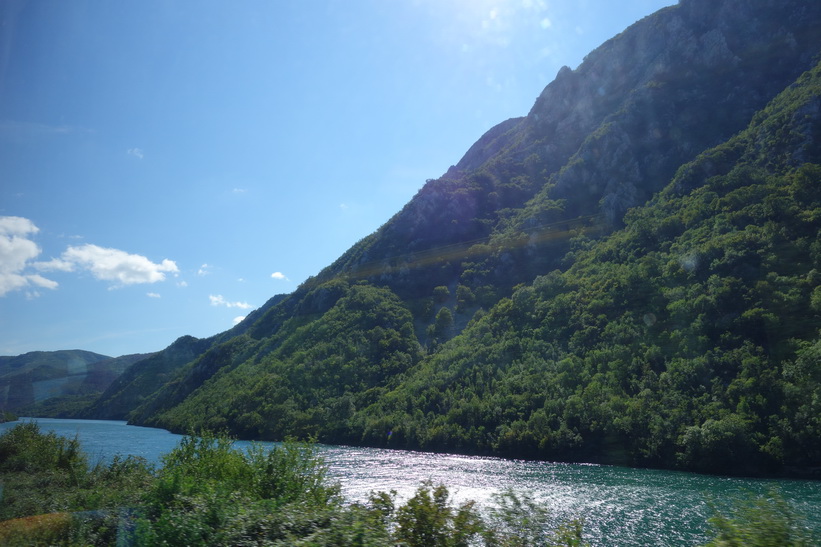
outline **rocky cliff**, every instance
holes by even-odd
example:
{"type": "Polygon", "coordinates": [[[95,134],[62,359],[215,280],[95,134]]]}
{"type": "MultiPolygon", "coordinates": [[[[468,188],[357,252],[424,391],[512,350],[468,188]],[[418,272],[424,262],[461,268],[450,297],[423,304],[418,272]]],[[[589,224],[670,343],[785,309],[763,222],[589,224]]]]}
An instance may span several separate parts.
{"type": "Polygon", "coordinates": [[[688,0],[642,19],[589,54],[577,69],[563,68],[524,117],[504,121],[484,134],[445,175],[428,181],[401,211],[292,294],[275,298],[236,329],[204,341],[182,340],[122,377],[91,409],[96,417],[121,417],[182,431],[193,426],[225,428],[247,437],[319,436],[319,440],[532,457],[717,470],[735,453],[750,463],[744,472],[759,473],[821,464],[812,403],[821,388],[808,366],[816,354],[821,301],[815,272],[821,268],[818,239],[819,87],[821,4],[804,0],[688,0]]]}

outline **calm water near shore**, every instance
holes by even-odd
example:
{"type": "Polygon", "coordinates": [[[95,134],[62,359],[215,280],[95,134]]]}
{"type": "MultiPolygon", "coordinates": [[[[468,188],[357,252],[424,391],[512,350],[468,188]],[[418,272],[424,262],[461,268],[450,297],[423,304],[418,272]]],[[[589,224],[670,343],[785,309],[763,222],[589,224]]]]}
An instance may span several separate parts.
{"type": "MultiPolygon", "coordinates": [[[[452,455],[431,454],[409,451],[318,445],[318,450],[327,463],[331,480],[339,482],[347,499],[360,502],[373,490],[396,490],[402,499],[408,498],[423,480],[446,484],[457,501],[472,499],[483,505],[490,503],[493,495],[508,488],[528,493],[549,506],[557,518],[584,516],[586,539],[594,545],[694,545],[707,540],[707,519],[711,514],[708,499],[720,504],[747,496],[776,491],[806,517],[817,534],[821,533],[821,483],[813,481],[727,478],[679,472],[579,464],[562,464],[452,455]]],[[[181,437],[160,429],[131,426],[121,421],[38,419],[41,429],[72,437],[77,435],[92,462],[109,460],[116,454],[133,454],[158,464],[162,455],[174,448],[181,437]]],[[[0,433],[17,423],[0,424],[0,433]]],[[[237,446],[249,446],[250,442],[240,441],[237,446]]]]}

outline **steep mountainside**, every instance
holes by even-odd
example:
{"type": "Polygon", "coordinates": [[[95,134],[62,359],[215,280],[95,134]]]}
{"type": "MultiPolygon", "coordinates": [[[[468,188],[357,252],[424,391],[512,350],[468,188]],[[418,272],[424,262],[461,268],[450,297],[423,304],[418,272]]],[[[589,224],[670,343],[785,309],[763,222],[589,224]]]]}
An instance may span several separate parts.
{"type": "MultiPolygon", "coordinates": [[[[821,378],[818,367],[821,347],[821,239],[821,66],[814,68],[757,115],[747,130],[682,167],[669,185],[647,206],[630,211],[624,228],[596,241],[581,236],[574,240],[567,271],[553,271],[520,288],[485,313],[476,314],[464,332],[419,361],[407,317],[393,300],[394,316],[377,314],[390,291],[336,279],[311,292],[302,302],[318,297],[332,307],[293,317],[264,346],[245,338],[241,365],[222,369],[177,406],[144,418],[147,423],[179,430],[189,426],[228,428],[243,436],[268,438],[313,435],[328,441],[568,460],[675,467],[717,472],[807,472],[821,463],[821,378]],[[381,295],[352,311],[347,301],[366,292],[381,295]]],[[[439,314],[433,330],[450,328],[439,314]]]]}
{"type": "MultiPolygon", "coordinates": [[[[210,348],[218,348],[222,342],[241,336],[255,321],[283,299],[286,295],[276,295],[260,308],[247,315],[246,319],[228,331],[207,339],[200,339],[190,336],[182,336],[167,348],[137,363],[109,386],[101,396],[86,407],[78,411],[74,415],[81,418],[112,419],[122,420],[147,398],[167,384],[178,375],[191,368],[193,360],[210,348]]],[[[197,385],[213,373],[215,369],[206,376],[196,376],[197,385]]],[[[219,365],[224,366],[224,362],[219,365]]]]}
{"type": "Polygon", "coordinates": [[[389,285],[404,299],[428,297],[432,286],[447,285],[453,290],[457,280],[475,291],[498,293],[556,267],[567,249],[566,238],[556,238],[552,231],[591,223],[609,230],[629,207],[641,204],[665,185],[679,166],[705,149],[721,143],[745,127],[752,115],[810,66],[821,45],[818,27],[820,6],[812,2],[743,1],[690,1],[661,11],[641,21],[592,52],[577,70],[563,69],[545,89],[526,118],[507,121],[492,129],[442,178],[428,182],[411,202],[382,228],[353,248],[319,276],[322,280],[342,273],[389,285]]]}
{"type": "Polygon", "coordinates": [[[687,468],[708,471],[751,473],[781,470],[784,464],[813,468],[821,464],[821,337],[821,140],[821,69],[818,65],[756,116],[748,130],[683,166],[669,185],[648,205],[627,214],[626,227],[597,242],[580,237],[568,258],[571,268],[541,276],[503,300],[405,377],[399,386],[360,415],[365,441],[376,444],[391,430],[393,443],[439,450],[477,450],[517,456],[687,468]]]}
{"type": "Polygon", "coordinates": [[[233,330],[205,341],[183,340],[129,371],[88,412],[95,417],[122,417],[183,432],[190,427],[226,428],[245,437],[315,436],[324,441],[751,473],[803,471],[821,464],[819,350],[819,177],[819,52],[821,48],[821,4],[806,0],[684,0],[640,21],[590,54],[577,70],[562,69],[525,118],[507,120],[489,131],[443,177],[431,181],[392,219],[290,295],[277,297],[233,330]],[[725,468],[739,458],[747,467],[725,468]]]}
{"type": "Polygon", "coordinates": [[[195,357],[204,349],[205,343],[193,337],[187,336],[179,339],[166,349],[136,363],[128,369],[108,387],[106,391],[91,406],[80,413],[79,417],[90,418],[98,417],[97,408],[102,405],[106,406],[105,419],[122,419],[148,394],[159,388],[171,379],[174,370],[195,357]]]}

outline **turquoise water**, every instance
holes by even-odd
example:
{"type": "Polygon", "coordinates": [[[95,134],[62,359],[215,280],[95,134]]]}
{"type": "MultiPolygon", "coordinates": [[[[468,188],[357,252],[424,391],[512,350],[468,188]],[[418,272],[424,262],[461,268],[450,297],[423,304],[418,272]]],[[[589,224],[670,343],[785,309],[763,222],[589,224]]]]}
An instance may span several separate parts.
{"type": "MultiPolygon", "coordinates": [[[[706,476],[688,473],[581,464],[563,464],[423,453],[407,451],[320,445],[318,449],[328,465],[330,478],[340,483],[344,495],[352,501],[364,500],[371,490],[396,490],[402,499],[407,499],[424,479],[447,485],[457,501],[472,499],[483,505],[491,503],[493,494],[508,488],[528,493],[549,506],[556,519],[584,516],[585,539],[593,545],[696,545],[708,539],[707,519],[711,514],[708,499],[721,503],[775,490],[805,516],[817,535],[821,530],[821,483],[812,481],[751,479],[706,476]]],[[[41,429],[72,437],[77,435],[92,461],[106,461],[116,454],[135,454],[155,463],[176,445],[181,436],[158,429],[130,426],[118,421],[63,420],[38,418],[41,429]]],[[[0,424],[0,432],[15,424],[0,424]]],[[[251,443],[237,442],[241,448],[251,443]]]]}

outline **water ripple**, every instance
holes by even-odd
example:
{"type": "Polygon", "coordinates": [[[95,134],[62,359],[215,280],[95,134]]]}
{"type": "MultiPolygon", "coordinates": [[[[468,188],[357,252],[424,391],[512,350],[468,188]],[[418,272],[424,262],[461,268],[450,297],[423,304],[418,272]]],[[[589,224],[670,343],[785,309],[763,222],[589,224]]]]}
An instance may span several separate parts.
{"type": "MultiPolygon", "coordinates": [[[[582,464],[519,461],[496,458],[435,454],[408,451],[319,445],[318,449],[328,466],[330,479],[338,481],[345,497],[352,501],[365,501],[370,492],[395,490],[400,501],[408,499],[424,480],[447,485],[456,503],[474,499],[481,507],[488,507],[494,495],[508,489],[528,494],[549,508],[556,521],[583,516],[585,540],[596,546],[696,545],[707,540],[707,520],[711,515],[708,498],[724,502],[767,493],[774,488],[803,515],[817,534],[821,529],[821,484],[814,481],[746,479],[707,476],[688,473],[582,464]]],[[[116,454],[135,454],[157,463],[181,438],[164,430],[127,426],[125,422],[37,419],[42,429],[71,437],[77,436],[92,459],[108,460],[116,454]]],[[[0,431],[14,424],[0,424],[0,431]]]]}

